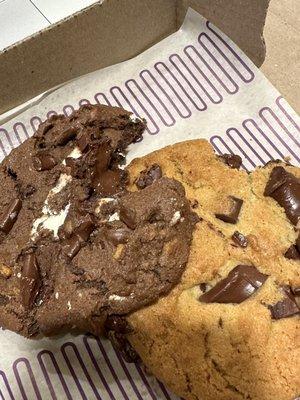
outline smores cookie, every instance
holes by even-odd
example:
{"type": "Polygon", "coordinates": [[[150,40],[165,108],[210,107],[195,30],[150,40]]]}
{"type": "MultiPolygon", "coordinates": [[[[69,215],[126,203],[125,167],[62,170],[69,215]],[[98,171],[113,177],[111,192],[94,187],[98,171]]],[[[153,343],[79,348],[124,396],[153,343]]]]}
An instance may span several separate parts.
{"type": "Polygon", "coordinates": [[[154,302],[178,283],[183,272],[188,258],[193,229],[196,222],[196,216],[191,209],[182,185],[174,180],[164,177],[138,192],[127,192],[128,173],[122,167],[127,146],[141,138],[146,122],[134,118],[124,109],[99,105],[85,105],[68,117],[60,115],[53,117],[41,124],[34,136],[13,151],[0,165],[0,326],[26,336],[49,335],[72,329],[99,334],[103,332],[104,324],[108,316],[123,315],[154,302]],[[182,216],[176,219],[177,212],[182,216]]]}

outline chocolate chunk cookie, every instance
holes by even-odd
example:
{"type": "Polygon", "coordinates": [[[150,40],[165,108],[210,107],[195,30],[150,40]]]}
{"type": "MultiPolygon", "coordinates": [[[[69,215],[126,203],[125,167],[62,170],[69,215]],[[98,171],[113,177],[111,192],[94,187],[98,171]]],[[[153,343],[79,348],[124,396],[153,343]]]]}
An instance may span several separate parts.
{"type": "Polygon", "coordinates": [[[154,304],[137,311],[130,315],[127,322],[131,330],[123,333],[151,372],[160,378],[179,395],[188,400],[204,399],[209,400],[292,400],[300,394],[299,370],[300,366],[299,331],[300,327],[300,241],[299,237],[300,205],[300,169],[281,162],[273,162],[248,174],[240,168],[242,164],[241,158],[229,156],[219,157],[215,155],[211,146],[205,140],[196,140],[173,145],[133,161],[129,167],[131,189],[139,190],[140,182],[152,182],[153,166],[159,165],[163,176],[180,181],[183,185],[194,211],[198,213],[199,221],[195,229],[188,263],[181,280],[169,294],[154,304]]]}
{"type": "Polygon", "coordinates": [[[145,127],[145,122],[131,117],[130,113],[122,109],[98,105],[85,105],[68,117],[60,115],[53,117],[41,124],[34,136],[12,152],[0,166],[0,326],[29,337],[54,334],[66,330],[75,329],[100,335],[104,330],[104,322],[110,317],[116,318],[134,311],[153,302],[170,291],[180,280],[188,259],[193,230],[198,218],[191,209],[182,184],[153,171],[151,180],[147,179],[139,191],[127,191],[128,173],[123,167],[126,147],[140,139],[145,127]]]}

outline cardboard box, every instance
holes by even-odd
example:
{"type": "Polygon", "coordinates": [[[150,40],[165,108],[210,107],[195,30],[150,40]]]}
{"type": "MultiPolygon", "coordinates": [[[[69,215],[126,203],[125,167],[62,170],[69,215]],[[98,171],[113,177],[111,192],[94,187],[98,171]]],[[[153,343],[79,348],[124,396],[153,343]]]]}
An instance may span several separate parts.
{"type": "MultiPolygon", "coordinates": [[[[190,6],[215,24],[237,43],[244,52],[260,67],[265,57],[265,47],[263,37],[263,29],[270,0],[104,0],[6,49],[0,53],[0,79],[1,85],[0,114],[55,86],[89,72],[129,59],[178,29],[182,22],[187,9],[190,6]]],[[[266,27],[267,49],[267,58],[263,66],[263,70],[269,78],[286,97],[296,109],[300,109],[300,102],[297,96],[299,70],[300,38],[297,30],[299,25],[300,5],[299,0],[271,0],[266,27]]]]}

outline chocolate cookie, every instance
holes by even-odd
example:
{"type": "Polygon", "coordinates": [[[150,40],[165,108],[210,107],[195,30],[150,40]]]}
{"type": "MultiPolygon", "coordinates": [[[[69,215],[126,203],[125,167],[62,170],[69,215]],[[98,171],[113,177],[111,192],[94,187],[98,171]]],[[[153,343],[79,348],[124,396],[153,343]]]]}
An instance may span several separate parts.
{"type": "Polygon", "coordinates": [[[85,105],[68,117],[60,115],[53,117],[41,124],[34,136],[12,152],[0,166],[0,326],[26,336],[51,335],[64,330],[76,329],[102,334],[107,317],[117,318],[149,304],[168,292],[179,282],[188,258],[192,234],[197,218],[191,210],[182,185],[177,181],[155,174],[152,184],[145,184],[143,190],[132,192],[127,191],[128,173],[122,166],[127,146],[140,138],[145,127],[144,121],[132,118],[129,112],[119,108],[96,105],[85,105]]]}
{"type": "MultiPolygon", "coordinates": [[[[117,338],[127,338],[151,372],[162,380],[177,394],[188,400],[204,399],[209,400],[292,400],[300,394],[299,370],[300,350],[299,345],[300,313],[300,169],[281,162],[273,162],[248,174],[240,168],[241,158],[228,155],[221,157],[215,155],[211,146],[205,140],[196,140],[173,145],[133,161],[129,167],[131,189],[140,190],[148,180],[155,182],[155,172],[160,167],[159,175],[180,181],[183,185],[192,206],[200,220],[195,229],[188,263],[181,280],[169,294],[154,304],[137,311],[129,316],[127,332],[118,334],[117,338]]],[[[111,331],[119,331],[112,326],[111,331]]]]}

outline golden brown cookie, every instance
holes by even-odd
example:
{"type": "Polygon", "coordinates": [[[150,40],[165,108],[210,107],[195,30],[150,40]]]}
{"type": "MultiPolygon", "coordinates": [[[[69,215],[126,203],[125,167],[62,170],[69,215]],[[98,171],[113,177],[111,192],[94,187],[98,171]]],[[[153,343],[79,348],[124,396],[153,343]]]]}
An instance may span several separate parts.
{"type": "Polygon", "coordinates": [[[250,173],[234,168],[239,166],[239,160],[231,157],[221,158],[215,154],[209,143],[203,140],[196,140],[181,143],[165,148],[133,161],[129,167],[132,191],[152,184],[160,174],[180,181],[185,188],[188,198],[201,220],[196,224],[189,261],[180,283],[167,295],[154,304],[131,314],[128,320],[133,330],[128,339],[152,373],[162,380],[177,394],[188,400],[271,400],[291,400],[300,395],[300,343],[299,302],[300,272],[300,245],[298,235],[300,212],[300,169],[280,162],[273,162],[250,173]]]}

